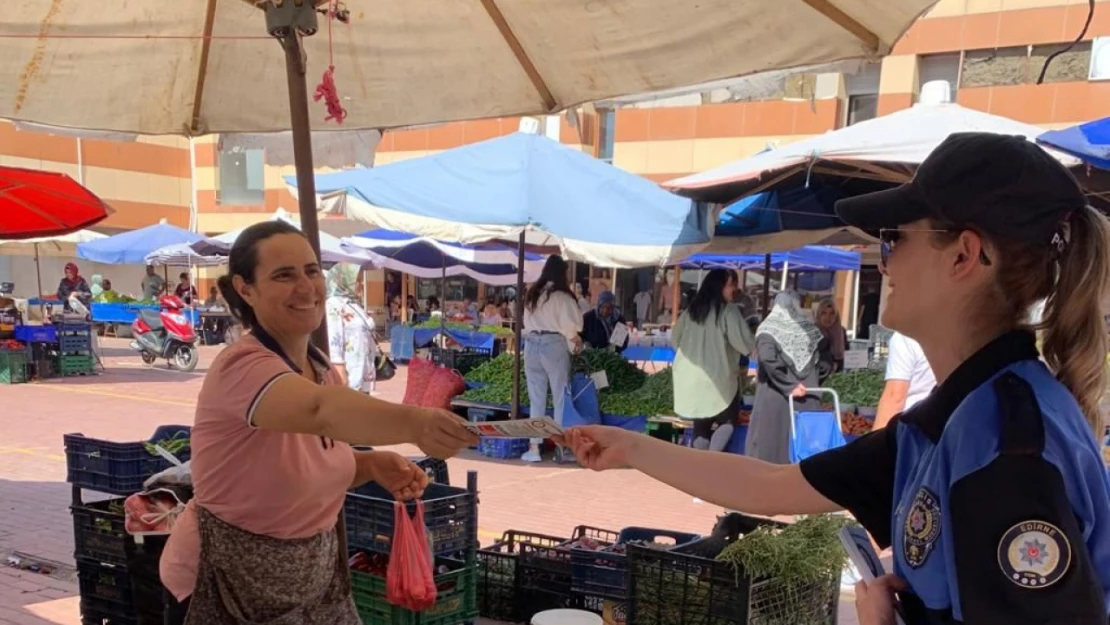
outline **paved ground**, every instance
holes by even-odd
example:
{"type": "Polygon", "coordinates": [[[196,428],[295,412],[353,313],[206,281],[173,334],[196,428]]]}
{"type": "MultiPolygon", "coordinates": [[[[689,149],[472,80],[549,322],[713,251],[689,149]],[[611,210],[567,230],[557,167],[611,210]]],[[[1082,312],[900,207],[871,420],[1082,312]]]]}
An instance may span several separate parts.
{"type": "MultiPolygon", "coordinates": [[[[80,624],[76,584],[72,576],[73,554],[72,524],[68,510],[72,493],[66,481],[62,436],[70,431],[120,441],[146,439],[159,424],[192,424],[195,401],[206,367],[220,348],[202,348],[199,370],[189,374],[167,370],[164,363],[149,368],[127,349],[123,340],[104,340],[105,374],[0,388],[0,558],[26,556],[59,563],[58,571],[49,576],[0,565],[0,625],[80,624]]],[[[638,525],[707,533],[719,511],[634,472],[597,473],[552,464],[526,465],[518,461],[492,461],[471,453],[449,461],[452,482],[464,486],[467,471],[478,470],[481,494],[480,537],[487,544],[509,528],[561,535],[582,523],[611,528],[638,525]]],[[[378,386],[381,398],[399,400],[403,393],[406,373],[403,366],[395,379],[378,386]]],[[[856,623],[847,596],[841,607],[841,625],[856,623]]]]}

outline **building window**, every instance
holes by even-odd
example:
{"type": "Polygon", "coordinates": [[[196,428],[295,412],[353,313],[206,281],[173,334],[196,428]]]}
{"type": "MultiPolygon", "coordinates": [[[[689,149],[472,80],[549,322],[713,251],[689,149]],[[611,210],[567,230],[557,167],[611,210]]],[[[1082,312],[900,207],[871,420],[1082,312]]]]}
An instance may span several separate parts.
{"type": "Polygon", "coordinates": [[[615,109],[607,109],[598,112],[599,127],[598,140],[598,158],[612,165],[615,141],[615,109]]]}
{"type": "Polygon", "coordinates": [[[956,95],[960,80],[961,53],[927,55],[919,57],[918,64],[919,89],[929,82],[938,81],[943,81],[948,83],[950,91],[951,101],[956,101],[956,95]]]}
{"type": "MultiPolygon", "coordinates": [[[[1017,46],[997,49],[966,51],[963,61],[960,82],[960,87],[977,87],[1036,84],[1049,56],[1070,44],[1052,44],[1035,46],[1017,46]]],[[[1053,59],[1045,74],[1044,83],[1065,82],[1075,82],[1087,80],[1091,61],[1091,42],[1081,42],[1053,59]]]]}
{"type": "Polygon", "coordinates": [[[847,115],[845,126],[848,126],[877,117],[878,101],[878,94],[849,96],[848,100],[847,115]]]}
{"type": "MultiPolygon", "coordinates": [[[[1078,43],[1068,50],[1055,57],[1049,65],[1045,74],[1044,83],[1064,82],[1077,82],[1087,80],[1091,64],[1092,46],[1090,41],[1078,43]]],[[[1047,59],[1051,55],[1066,48],[1071,44],[1035,45],[1030,53],[1029,82],[1036,83],[1047,59]]]]}
{"type": "Polygon", "coordinates": [[[1092,59],[1089,72],[1088,79],[1093,81],[1110,80],[1110,37],[1096,37],[1092,45],[1092,59]]]}
{"type": "Polygon", "coordinates": [[[855,74],[844,75],[846,93],[848,97],[846,114],[843,125],[848,126],[877,117],[879,86],[881,65],[876,63],[866,65],[855,74]]]}
{"type": "Polygon", "coordinates": [[[219,174],[217,199],[218,203],[226,205],[251,205],[264,203],[265,194],[264,151],[256,149],[240,150],[236,149],[231,151],[221,151],[219,155],[219,174]]]}

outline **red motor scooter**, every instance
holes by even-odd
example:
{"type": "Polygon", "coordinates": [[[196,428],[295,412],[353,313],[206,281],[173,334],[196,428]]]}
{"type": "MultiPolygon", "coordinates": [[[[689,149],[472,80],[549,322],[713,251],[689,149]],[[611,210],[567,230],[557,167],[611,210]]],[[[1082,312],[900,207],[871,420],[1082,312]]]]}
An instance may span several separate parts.
{"type": "Polygon", "coordinates": [[[152,364],[159,358],[165,358],[176,368],[183,371],[191,371],[197,366],[199,355],[196,347],[197,337],[189,318],[181,312],[187,307],[180,298],[174,295],[167,295],[159,299],[160,310],[141,309],[131,327],[135,339],[130,344],[131,349],[138,350],[145,364],[152,364]]]}

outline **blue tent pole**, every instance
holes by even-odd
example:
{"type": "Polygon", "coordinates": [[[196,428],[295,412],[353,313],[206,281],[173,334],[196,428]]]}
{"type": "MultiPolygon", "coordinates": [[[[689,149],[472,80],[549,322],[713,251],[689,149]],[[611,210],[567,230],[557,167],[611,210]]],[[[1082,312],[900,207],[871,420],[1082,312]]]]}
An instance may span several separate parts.
{"type": "Polygon", "coordinates": [[[763,286],[763,314],[765,318],[770,311],[770,285],[771,263],[772,258],[770,254],[766,254],[764,260],[764,268],[763,275],[764,279],[763,286]]]}

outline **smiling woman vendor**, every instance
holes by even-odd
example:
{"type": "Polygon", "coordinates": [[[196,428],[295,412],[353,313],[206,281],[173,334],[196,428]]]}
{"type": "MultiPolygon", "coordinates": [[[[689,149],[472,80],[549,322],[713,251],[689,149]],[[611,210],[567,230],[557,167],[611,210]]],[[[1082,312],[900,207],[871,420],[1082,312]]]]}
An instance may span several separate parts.
{"type": "Polygon", "coordinates": [[[900,599],[907,624],[1032,625],[1107,624],[1110,583],[1110,484],[1096,440],[1104,431],[1098,404],[1105,388],[1107,343],[1101,307],[1110,279],[1110,230],[1106,218],[1089,206],[1075,179],[1059,162],[1025,138],[982,133],[951,134],[921,165],[912,181],[901,187],[838,202],[837,211],[845,223],[880,235],[883,268],[891,285],[882,324],[919,341],[939,384],[930,396],[892,420],[886,428],[795,465],[774,466],[748,457],[704,453],[613,428],[588,427],[569,430],[567,439],[582,464],[598,470],[628,465],[704,500],[732,509],[763,514],[809,514],[849,509],[882,546],[893,546],[894,574],[856,587],[860,625],[894,625],[896,599],[900,599]],[[1026,313],[1040,299],[1045,301],[1042,361],[1026,313]]]}
{"type": "Polygon", "coordinates": [[[229,257],[229,274],[218,281],[230,309],[250,332],[220,353],[209,369],[198,398],[192,437],[192,475],[196,494],[175,525],[160,562],[162,580],[170,594],[166,623],[196,625],[359,625],[351,597],[346,554],[339,554],[335,523],[348,488],[374,480],[403,500],[420,495],[428,479],[414,463],[390,451],[353,451],[350,444],[379,445],[415,443],[427,454],[444,458],[475,442],[459,418],[447,411],[392,404],[346,388],[325,355],[310,345],[310,336],[324,318],[325,277],[304,234],[285,222],[271,221],[249,227],[237,239],[229,257]]]}

